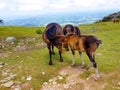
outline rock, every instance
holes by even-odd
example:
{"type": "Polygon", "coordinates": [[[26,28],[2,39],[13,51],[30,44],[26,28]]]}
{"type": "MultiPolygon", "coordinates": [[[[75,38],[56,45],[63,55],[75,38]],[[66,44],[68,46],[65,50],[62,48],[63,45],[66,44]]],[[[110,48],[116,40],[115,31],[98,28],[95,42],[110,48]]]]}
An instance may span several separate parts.
{"type": "Polygon", "coordinates": [[[47,85],[48,83],[49,82],[44,82],[43,85],[47,85]]]}
{"type": "Polygon", "coordinates": [[[26,83],[21,84],[22,89],[23,88],[27,88],[30,87],[30,84],[28,82],[26,83]]]}
{"type": "Polygon", "coordinates": [[[0,67],[2,67],[6,65],[5,63],[1,62],[0,63],[0,67]]]}
{"type": "Polygon", "coordinates": [[[1,84],[2,83],[6,82],[10,80],[16,76],[16,74],[13,74],[8,77],[2,80],[0,80],[1,84]]]}
{"type": "Polygon", "coordinates": [[[58,79],[61,80],[64,78],[61,76],[57,76],[58,79]]]}
{"type": "Polygon", "coordinates": [[[31,76],[27,76],[26,80],[28,80],[28,81],[32,80],[32,77],[31,76]]]}
{"type": "Polygon", "coordinates": [[[42,75],[45,75],[45,72],[42,72],[42,75]]]}
{"type": "Polygon", "coordinates": [[[67,88],[68,90],[69,86],[68,84],[64,84],[63,86],[66,90],[67,88]]]}
{"type": "Polygon", "coordinates": [[[51,83],[54,85],[56,85],[58,83],[54,81],[54,82],[51,83]]]}
{"type": "Polygon", "coordinates": [[[120,82],[118,82],[119,87],[120,86],[120,82]]]}
{"type": "Polygon", "coordinates": [[[49,83],[54,81],[52,80],[54,79],[51,79],[50,78],[49,83]]]}
{"type": "Polygon", "coordinates": [[[66,76],[67,74],[67,73],[63,71],[59,73],[61,74],[59,75],[66,76]]]}
{"type": "Polygon", "coordinates": [[[16,40],[15,37],[8,37],[4,40],[7,42],[14,42],[16,40]]]}
{"type": "Polygon", "coordinates": [[[11,90],[21,90],[21,89],[20,85],[15,85],[17,86],[13,86],[12,85],[11,90]]]}
{"type": "Polygon", "coordinates": [[[13,81],[9,81],[5,83],[2,85],[5,87],[10,87],[15,83],[13,81]]]}

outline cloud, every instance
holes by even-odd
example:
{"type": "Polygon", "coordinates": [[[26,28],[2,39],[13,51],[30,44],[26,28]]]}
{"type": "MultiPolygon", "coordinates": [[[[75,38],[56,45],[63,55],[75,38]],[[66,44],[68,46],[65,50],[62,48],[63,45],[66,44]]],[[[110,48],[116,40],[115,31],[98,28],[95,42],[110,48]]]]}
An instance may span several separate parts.
{"type": "Polygon", "coordinates": [[[27,12],[32,13],[41,12],[45,13],[43,12],[54,12],[58,11],[57,12],[61,11],[65,12],[63,11],[82,11],[97,10],[112,9],[118,9],[119,11],[120,7],[120,1],[118,0],[57,0],[59,1],[53,0],[3,0],[5,1],[1,0],[0,1],[0,11],[5,11],[2,13],[7,12],[22,13],[26,12],[27,14],[27,12]]]}
{"type": "Polygon", "coordinates": [[[0,9],[2,9],[6,7],[6,3],[2,3],[1,1],[0,5],[0,9]]]}

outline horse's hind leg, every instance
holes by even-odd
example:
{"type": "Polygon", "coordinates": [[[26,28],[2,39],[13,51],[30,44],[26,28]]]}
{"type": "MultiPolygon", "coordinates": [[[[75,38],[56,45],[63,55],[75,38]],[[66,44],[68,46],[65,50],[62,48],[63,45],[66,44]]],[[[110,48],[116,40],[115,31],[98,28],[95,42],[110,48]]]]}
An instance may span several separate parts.
{"type": "Polygon", "coordinates": [[[49,44],[47,44],[47,47],[49,51],[50,60],[49,61],[49,65],[50,65],[54,64],[52,62],[52,56],[51,45],[49,44]]]}
{"type": "Polygon", "coordinates": [[[96,79],[95,77],[96,81],[99,77],[99,74],[97,64],[95,61],[95,57],[93,53],[91,52],[87,52],[87,54],[90,60],[93,64],[94,69],[95,67],[96,79]]]}
{"type": "Polygon", "coordinates": [[[61,55],[62,51],[60,50],[59,49],[60,61],[61,62],[63,62],[62,53],[61,55]]]}
{"type": "Polygon", "coordinates": [[[74,57],[75,53],[75,51],[74,50],[70,50],[72,51],[72,65],[71,63],[72,67],[75,63],[74,57]]]}
{"type": "Polygon", "coordinates": [[[52,45],[52,54],[55,54],[54,49],[54,45],[52,45]]]}
{"type": "Polygon", "coordinates": [[[82,52],[79,52],[81,61],[82,61],[82,67],[84,67],[84,63],[85,64],[82,56],[82,52]]]}

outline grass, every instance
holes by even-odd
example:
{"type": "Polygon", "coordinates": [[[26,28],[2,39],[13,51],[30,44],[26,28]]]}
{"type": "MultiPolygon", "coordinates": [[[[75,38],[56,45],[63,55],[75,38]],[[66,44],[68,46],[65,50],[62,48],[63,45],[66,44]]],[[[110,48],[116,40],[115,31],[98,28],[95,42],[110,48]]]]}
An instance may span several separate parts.
{"type": "Polygon", "coordinates": [[[36,37],[40,35],[35,32],[38,30],[42,30],[43,32],[44,28],[45,27],[31,27],[17,26],[0,26],[0,38],[4,38],[9,36],[13,36],[17,38],[31,37],[36,37]]]}
{"type": "MultiPolygon", "coordinates": [[[[71,53],[69,52],[63,52],[64,63],[60,63],[59,60],[59,56],[56,48],[56,53],[53,57],[54,66],[49,66],[48,64],[49,58],[48,51],[46,48],[42,48],[44,49],[33,50],[22,52],[20,52],[12,53],[9,57],[0,59],[0,61],[7,63],[8,63],[8,65],[2,68],[0,68],[0,70],[5,70],[10,69],[11,74],[12,73],[16,73],[17,75],[14,79],[15,81],[26,82],[25,78],[24,80],[20,79],[24,76],[26,77],[30,75],[32,76],[32,80],[28,82],[31,84],[32,88],[36,90],[41,88],[42,83],[49,80],[52,77],[56,76],[58,71],[65,66],[70,65],[72,61],[71,60],[71,53]],[[42,72],[45,72],[45,75],[42,75],[42,72]]],[[[97,23],[86,25],[81,25],[79,26],[81,30],[82,34],[91,34],[96,36],[102,40],[103,44],[97,49],[96,54],[96,61],[98,65],[99,69],[100,72],[103,73],[110,75],[107,77],[103,77],[100,82],[104,82],[108,83],[109,86],[107,86],[106,85],[105,90],[111,90],[109,89],[116,90],[117,90],[118,84],[119,81],[120,83],[120,78],[119,74],[120,70],[120,29],[120,23],[118,24],[114,24],[111,22],[105,22],[101,23],[97,23]],[[97,53],[99,53],[102,55],[97,55],[97,53]]],[[[0,29],[0,37],[3,38],[7,36],[14,36],[18,38],[26,37],[33,36],[31,37],[35,37],[39,36],[34,32],[38,29],[41,28],[42,32],[44,29],[44,27],[20,27],[6,26],[8,27],[1,26],[0,29]]],[[[81,62],[78,53],[75,56],[76,64],[80,64],[81,62]]],[[[81,75],[83,78],[87,78],[90,74],[88,70],[81,75]]],[[[83,57],[87,65],[89,61],[85,53],[84,52],[83,57]]],[[[4,77],[3,78],[0,74],[0,79],[3,79],[4,77]]],[[[4,89],[2,90],[6,89],[2,87],[0,88],[1,90],[4,89]]]]}

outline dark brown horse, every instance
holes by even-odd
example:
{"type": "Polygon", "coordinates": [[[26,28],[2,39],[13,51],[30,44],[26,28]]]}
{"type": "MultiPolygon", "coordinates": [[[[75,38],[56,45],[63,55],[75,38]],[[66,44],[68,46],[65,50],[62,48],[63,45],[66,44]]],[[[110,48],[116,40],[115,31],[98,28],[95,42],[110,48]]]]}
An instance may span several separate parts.
{"type": "Polygon", "coordinates": [[[82,58],[82,52],[86,52],[87,55],[92,63],[94,68],[95,68],[96,72],[96,79],[99,77],[97,65],[95,59],[95,55],[94,54],[99,45],[100,43],[101,45],[101,40],[98,39],[94,36],[88,35],[84,35],[78,36],[74,34],[70,34],[66,36],[64,40],[64,45],[69,45],[71,49],[73,57],[72,60],[72,65],[76,64],[75,63],[74,59],[75,51],[76,49],[78,51],[81,57],[82,61],[82,65],[84,65],[84,62],[82,58]]]}
{"type": "Polygon", "coordinates": [[[63,62],[63,59],[61,54],[62,52],[62,43],[64,38],[63,35],[64,37],[63,33],[62,28],[59,24],[55,23],[51,23],[47,25],[45,31],[43,32],[42,37],[44,41],[47,45],[47,47],[49,51],[50,58],[49,65],[52,65],[53,64],[52,59],[52,54],[54,54],[54,46],[58,48],[60,57],[60,62],[63,62]]]}
{"type": "MultiPolygon", "coordinates": [[[[72,24],[68,24],[64,26],[63,31],[64,35],[73,34],[77,35],[78,36],[82,35],[81,34],[80,29],[76,26],[70,25],[72,24]]],[[[68,45],[67,45],[65,46],[64,46],[68,52],[69,50],[68,45]]]]}
{"type": "Polygon", "coordinates": [[[115,18],[112,20],[114,24],[115,22],[116,24],[119,23],[119,19],[118,18],[115,18]]]}

